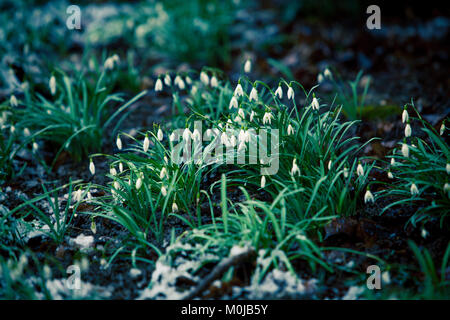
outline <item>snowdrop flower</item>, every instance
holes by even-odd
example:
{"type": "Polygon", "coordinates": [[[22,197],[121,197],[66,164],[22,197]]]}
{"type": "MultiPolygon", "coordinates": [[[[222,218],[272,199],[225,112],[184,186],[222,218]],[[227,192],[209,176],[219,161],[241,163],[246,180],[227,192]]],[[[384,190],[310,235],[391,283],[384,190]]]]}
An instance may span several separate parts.
{"type": "Polygon", "coordinates": [[[176,136],[175,132],[172,132],[170,136],[169,135],[169,140],[172,142],[176,140],[176,136]]]}
{"type": "Polygon", "coordinates": [[[450,174],[450,163],[447,163],[446,166],[446,170],[447,174],[450,174]]]}
{"type": "Polygon", "coordinates": [[[444,133],[445,131],[445,121],[441,124],[440,131],[440,132],[441,137],[444,133]]]}
{"type": "Polygon", "coordinates": [[[245,114],[242,108],[241,107],[238,111],[238,115],[243,119],[245,119],[245,114]]]}
{"type": "Polygon", "coordinates": [[[292,164],[291,175],[294,176],[296,174],[300,175],[300,170],[296,162],[296,160],[294,157],[292,164]]]}
{"type": "Polygon", "coordinates": [[[389,179],[393,179],[394,177],[391,171],[388,171],[388,177],[389,179]]]}
{"type": "Polygon", "coordinates": [[[191,83],[192,85],[192,79],[188,76],[185,77],[185,82],[190,85],[191,83]]]}
{"type": "Polygon", "coordinates": [[[155,93],[156,92],[162,91],[163,87],[163,83],[160,78],[158,78],[155,84],[154,91],[155,89],[155,93]]]}
{"type": "Polygon", "coordinates": [[[15,130],[15,126],[13,125],[11,125],[10,130],[11,134],[14,134],[15,130]]]}
{"type": "Polygon", "coordinates": [[[162,132],[161,128],[159,128],[157,134],[157,139],[160,141],[164,140],[163,139],[163,130],[162,132]]]}
{"type": "Polygon", "coordinates": [[[167,190],[165,186],[163,185],[162,184],[161,190],[161,194],[165,197],[167,194],[167,190]]]}
{"type": "Polygon", "coordinates": [[[292,99],[293,101],[294,97],[294,91],[292,87],[290,85],[287,92],[287,95],[288,99],[292,99]]]}
{"type": "Polygon", "coordinates": [[[343,171],[344,177],[344,178],[348,178],[349,174],[349,170],[347,166],[345,166],[343,171]]]}
{"type": "Polygon", "coordinates": [[[49,81],[49,86],[51,94],[51,95],[55,95],[56,91],[56,80],[54,76],[52,75],[49,81]]]}
{"type": "Polygon", "coordinates": [[[200,79],[202,83],[206,86],[210,85],[209,84],[209,78],[206,72],[202,71],[200,74],[200,79]]]}
{"type": "Polygon", "coordinates": [[[114,64],[115,60],[114,61],[113,57],[110,57],[106,59],[104,63],[104,69],[107,70],[112,70],[114,68],[114,64]]]}
{"type": "Polygon", "coordinates": [[[323,82],[324,80],[324,78],[322,74],[320,73],[319,72],[317,79],[317,80],[319,84],[323,82]]]}
{"type": "Polygon", "coordinates": [[[172,212],[177,212],[178,211],[178,207],[176,203],[174,202],[173,201],[172,208],[172,212]]]}
{"type": "Polygon", "coordinates": [[[167,169],[164,167],[163,167],[160,172],[160,178],[161,180],[165,177],[169,178],[168,177],[167,169]]]}
{"type": "Polygon", "coordinates": [[[410,189],[411,195],[414,195],[412,196],[419,194],[419,191],[415,183],[412,183],[410,189]]]}
{"type": "Polygon", "coordinates": [[[332,75],[331,71],[327,68],[326,68],[323,74],[324,74],[325,77],[329,79],[332,79],[332,75]]]}
{"type": "Polygon", "coordinates": [[[211,87],[215,88],[216,87],[218,86],[218,81],[216,77],[217,76],[213,76],[210,81],[211,87]]]}
{"type": "Polygon", "coordinates": [[[443,190],[445,191],[443,192],[450,192],[450,184],[449,183],[445,183],[444,186],[443,190]]]}
{"type": "Polygon", "coordinates": [[[263,175],[261,178],[260,187],[263,188],[265,187],[266,183],[266,177],[263,175]]]}
{"type": "Polygon", "coordinates": [[[189,128],[186,128],[183,132],[183,140],[185,141],[189,141],[191,139],[192,135],[191,130],[190,132],[189,128]]]}
{"type": "Polygon", "coordinates": [[[405,107],[402,114],[402,122],[404,123],[408,122],[409,118],[408,111],[407,113],[406,107],[405,107]]]}
{"type": "Polygon", "coordinates": [[[328,170],[330,170],[332,165],[332,160],[329,160],[328,165],[328,170]]]}
{"type": "Polygon", "coordinates": [[[369,189],[368,188],[364,196],[364,202],[366,203],[370,202],[374,203],[374,199],[373,195],[369,189]]]}
{"type": "Polygon", "coordinates": [[[29,129],[27,128],[26,127],[23,131],[23,132],[26,137],[30,136],[30,134],[31,134],[29,129]]]}
{"type": "Polygon", "coordinates": [[[279,99],[282,99],[283,95],[283,92],[281,87],[280,84],[275,92],[275,95],[279,97],[279,99]]]}
{"type": "Polygon", "coordinates": [[[18,106],[18,102],[16,97],[13,95],[11,95],[10,98],[10,103],[11,107],[16,107],[18,106]]]}
{"type": "Polygon", "coordinates": [[[168,86],[172,85],[171,84],[171,78],[169,74],[166,74],[164,78],[164,83],[168,86]]]}
{"type": "Polygon", "coordinates": [[[229,106],[229,109],[236,108],[238,108],[238,102],[235,96],[234,95],[231,99],[229,106]]]}
{"type": "Polygon", "coordinates": [[[122,150],[122,142],[119,135],[118,134],[116,141],[117,148],[120,150],[122,150]]]}
{"type": "Polygon", "coordinates": [[[95,167],[94,163],[92,159],[90,159],[90,162],[89,169],[92,175],[95,175],[95,167]]]}
{"type": "Polygon", "coordinates": [[[424,228],[422,228],[421,232],[421,236],[425,239],[428,235],[429,234],[427,230],[424,228]]]}
{"type": "Polygon", "coordinates": [[[122,173],[123,171],[123,164],[121,161],[119,164],[119,172],[122,173]]]}
{"type": "Polygon", "coordinates": [[[254,112],[252,109],[250,116],[250,120],[248,121],[252,122],[254,118],[255,113],[254,112]]]}
{"type": "Polygon", "coordinates": [[[196,95],[198,91],[198,88],[194,85],[193,87],[192,85],[191,91],[191,95],[196,95]]]}
{"type": "Polygon", "coordinates": [[[141,176],[137,179],[136,184],[136,189],[139,190],[141,188],[142,184],[142,180],[141,176]]]}
{"type": "Polygon", "coordinates": [[[314,97],[311,104],[313,110],[319,110],[319,103],[316,97],[314,97]]]}
{"type": "Polygon", "coordinates": [[[390,166],[394,166],[396,163],[395,158],[391,158],[390,164],[392,165],[390,166]]]}
{"type": "Polygon", "coordinates": [[[412,132],[411,127],[409,123],[408,122],[405,128],[405,137],[410,137],[412,132]]]}
{"type": "Polygon", "coordinates": [[[409,148],[407,144],[405,143],[403,143],[401,150],[403,156],[407,158],[408,156],[409,158],[409,148]]]}
{"type": "Polygon", "coordinates": [[[263,117],[263,124],[264,124],[268,123],[271,124],[271,119],[272,121],[273,116],[270,112],[266,112],[263,117]]]}
{"type": "Polygon", "coordinates": [[[248,59],[247,59],[244,65],[244,72],[246,73],[250,73],[251,71],[251,61],[248,59]]]}
{"type": "Polygon", "coordinates": [[[287,130],[287,134],[290,135],[294,134],[294,129],[292,125],[290,124],[289,123],[287,130]]]}
{"type": "Polygon", "coordinates": [[[258,95],[257,91],[255,87],[253,87],[250,93],[249,100],[250,101],[255,100],[253,101],[258,101],[258,95]]]}
{"type": "Polygon", "coordinates": [[[364,170],[360,162],[359,161],[357,168],[357,172],[358,176],[363,176],[364,174],[364,170]]]}
{"type": "Polygon", "coordinates": [[[239,82],[235,89],[234,94],[234,96],[239,97],[239,96],[243,96],[244,94],[243,89],[240,83],[239,82]]]}
{"type": "Polygon", "coordinates": [[[196,128],[196,130],[195,128],[192,134],[192,137],[195,142],[197,142],[201,140],[201,135],[200,131],[196,128]]]}
{"type": "Polygon", "coordinates": [[[110,173],[112,176],[116,176],[117,174],[117,173],[116,169],[112,166],[110,169],[110,173]]]}
{"type": "Polygon", "coordinates": [[[33,142],[32,146],[32,150],[35,152],[37,152],[39,148],[38,144],[35,142],[33,142]]]}
{"type": "Polygon", "coordinates": [[[146,153],[148,150],[150,142],[148,138],[148,135],[146,135],[144,139],[143,146],[143,151],[146,153]]]}
{"type": "Polygon", "coordinates": [[[79,202],[81,201],[82,191],[83,190],[79,189],[75,191],[72,197],[73,201],[75,202],[79,202]]]}

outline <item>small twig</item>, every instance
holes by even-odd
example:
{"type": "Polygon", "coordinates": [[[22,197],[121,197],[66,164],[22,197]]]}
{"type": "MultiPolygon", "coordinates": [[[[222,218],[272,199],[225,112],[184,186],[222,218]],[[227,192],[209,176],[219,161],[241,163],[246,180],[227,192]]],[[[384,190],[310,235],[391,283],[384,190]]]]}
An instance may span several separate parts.
{"type": "Polygon", "coordinates": [[[224,274],[231,266],[238,265],[247,259],[255,253],[254,248],[250,247],[243,252],[239,254],[229,257],[222,261],[217,265],[214,268],[210,274],[205,278],[189,293],[181,300],[191,300],[196,297],[206,289],[207,289],[212,282],[224,274]]]}

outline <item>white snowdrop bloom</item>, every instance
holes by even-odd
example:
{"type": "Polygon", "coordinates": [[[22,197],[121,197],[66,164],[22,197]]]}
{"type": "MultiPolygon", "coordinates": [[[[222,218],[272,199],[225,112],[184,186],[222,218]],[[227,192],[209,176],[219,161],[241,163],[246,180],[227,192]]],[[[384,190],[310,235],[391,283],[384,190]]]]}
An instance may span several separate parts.
{"type": "Polygon", "coordinates": [[[139,190],[141,188],[142,184],[142,179],[143,178],[139,177],[136,182],[136,189],[139,190]]]}
{"type": "Polygon", "coordinates": [[[95,167],[94,163],[92,159],[90,159],[90,162],[89,169],[92,175],[96,174],[95,173],[95,167]]]}
{"type": "Polygon", "coordinates": [[[319,103],[316,97],[314,97],[311,104],[313,110],[319,110],[319,103]]]}
{"type": "Polygon", "coordinates": [[[200,79],[202,83],[206,86],[208,86],[210,81],[209,78],[209,77],[206,72],[202,71],[200,74],[200,79]]]}
{"type": "Polygon", "coordinates": [[[120,150],[122,150],[122,142],[119,135],[118,134],[116,141],[117,148],[120,150]]]}
{"type": "Polygon", "coordinates": [[[329,159],[328,166],[328,170],[330,170],[332,165],[332,161],[330,160],[329,159]]]}
{"type": "Polygon", "coordinates": [[[389,179],[393,179],[394,177],[391,171],[388,171],[388,177],[389,179]]]}
{"type": "Polygon", "coordinates": [[[407,158],[408,156],[409,158],[409,148],[407,144],[405,143],[403,143],[401,150],[403,156],[407,158]]]}
{"type": "Polygon", "coordinates": [[[260,187],[263,188],[265,187],[266,183],[266,177],[263,175],[261,178],[260,187]]]}
{"type": "Polygon", "coordinates": [[[184,141],[188,141],[192,138],[192,134],[190,130],[188,129],[190,128],[186,128],[183,132],[183,139],[184,141]]]}
{"type": "Polygon", "coordinates": [[[79,189],[75,191],[72,196],[72,200],[75,202],[79,202],[81,201],[82,191],[83,190],[79,189]]]}
{"type": "Polygon", "coordinates": [[[193,84],[192,83],[192,79],[188,76],[185,77],[185,82],[189,85],[193,84]]]}
{"type": "Polygon", "coordinates": [[[117,174],[117,173],[116,169],[112,166],[110,169],[110,173],[112,176],[116,176],[117,174]]]}
{"type": "Polygon", "coordinates": [[[344,177],[344,178],[348,178],[349,174],[349,170],[348,167],[345,166],[343,171],[344,177]]]}
{"type": "Polygon", "coordinates": [[[216,76],[213,76],[210,81],[210,83],[211,87],[216,88],[214,87],[218,87],[218,78],[217,80],[216,76]]]}
{"type": "Polygon", "coordinates": [[[252,67],[250,59],[247,59],[244,65],[244,72],[246,73],[250,73],[251,71],[251,67],[252,67]]]}
{"type": "Polygon", "coordinates": [[[294,157],[292,164],[291,175],[294,176],[296,174],[300,175],[300,170],[296,162],[296,160],[294,157]]]}
{"type": "Polygon", "coordinates": [[[391,166],[394,166],[396,163],[395,158],[391,158],[390,162],[391,166]]]}
{"type": "Polygon", "coordinates": [[[449,183],[445,183],[444,186],[443,190],[445,191],[443,192],[450,192],[450,184],[449,183]]]}
{"type": "Polygon", "coordinates": [[[165,177],[169,178],[168,177],[167,169],[164,167],[163,167],[160,172],[160,179],[162,179],[165,177]]]}
{"type": "Polygon", "coordinates": [[[402,122],[404,123],[408,122],[409,119],[409,115],[406,109],[404,109],[402,113],[402,122]]]}
{"type": "Polygon", "coordinates": [[[290,124],[289,123],[287,130],[287,134],[290,135],[294,134],[294,129],[292,125],[290,124]]]}
{"type": "Polygon", "coordinates": [[[201,141],[201,135],[200,131],[196,128],[195,128],[192,134],[192,139],[196,142],[201,141]]]}
{"type": "Polygon", "coordinates": [[[429,234],[427,230],[424,228],[422,228],[421,233],[421,235],[424,239],[427,238],[428,234],[429,234]]]}
{"type": "Polygon", "coordinates": [[[224,132],[222,132],[221,137],[221,143],[225,145],[228,145],[229,141],[228,143],[228,137],[226,133],[224,132]]]}
{"type": "Polygon", "coordinates": [[[235,147],[237,143],[237,139],[236,139],[235,135],[232,135],[230,139],[229,140],[229,144],[231,147],[235,147]]]}
{"type": "Polygon", "coordinates": [[[148,138],[147,134],[144,139],[143,146],[143,151],[146,152],[147,152],[149,147],[150,141],[148,138]]]}
{"type": "Polygon", "coordinates": [[[279,97],[279,99],[282,99],[283,95],[283,92],[281,86],[278,86],[278,87],[275,92],[275,95],[279,97]]]}
{"type": "Polygon", "coordinates": [[[175,75],[177,76],[174,78],[174,84],[177,85],[178,85],[179,81],[182,81],[181,77],[179,75],[175,75]]]}
{"type": "Polygon", "coordinates": [[[440,130],[440,135],[442,136],[444,134],[445,130],[445,123],[444,121],[441,125],[440,130]]]}
{"type": "Polygon", "coordinates": [[[364,201],[365,203],[372,202],[372,203],[374,202],[374,198],[373,195],[369,189],[368,188],[364,196],[364,201]]]}
{"type": "Polygon", "coordinates": [[[357,170],[358,177],[359,176],[363,176],[364,174],[364,169],[361,164],[362,163],[358,163],[357,170]]]}
{"type": "Polygon", "coordinates": [[[116,54],[115,54],[111,57],[114,63],[119,64],[120,60],[119,56],[116,54]]]}
{"type": "Polygon", "coordinates": [[[197,86],[193,85],[195,86],[192,86],[191,91],[191,95],[196,95],[198,91],[198,90],[197,86]]]}
{"type": "Polygon", "coordinates": [[[408,123],[405,128],[405,137],[410,137],[412,132],[410,124],[408,123]]]}
{"type": "Polygon", "coordinates": [[[322,74],[320,73],[319,72],[317,79],[317,81],[319,84],[323,82],[324,80],[324,78],[322,74]]]}
{"type": "Polygon", "coordinates": [[[239,96],[243,96],[244,94],[243,89],[240,83],[239,82],[235,89],[234,94],[234,96],[239,97],[239,96]]]}
{"type": "Polygon", "coordinates": [[[234,122],[238,123],[242,122],[242,120],[240,116],[238,115],[234,118],[234,122]]]}
{"type": "Polygon", "coordinates": [[[242,108],[239,108],[238,113],[239,116],[243,119],[245,119],[245,114],[242,108]]]}
{"type": "Polygon", "coordinates": [[[159,141],[162,141],[163,139],[163,135],[164,137],[163,130],[162,132],[161,128],[159,128],[157,133],[157,137],[159,141]]]}
{"type": "Polygon", "coordinates": [[[331,71],[327,68],[326,68],[323,74],[324,74],[325,77],[329,79],[332,79],[332,75],[331,71]]]}
{"type": "Polygon", "coordinates": [[[38,144],[35,142],[33,142],[32,146],[32,150],[35,152],[37,152],[39,148],[38,144]]]}
{"type": "Polygon", "coordinates": [[[268,123],[271,124],[271,119],[272,121],[273,116],[270,112],[266,112],[263,117],[263,124],[264,124],[268,123]]]}
{"type": "Polygon", "coordinates": [[[288,99],[292,99],[293,101],[294,97],[294,91],[292,87],[290,85],[287,92],[287,97],[288,99]]]}
{"type": "Polygon", "coordinates": [[[122,173],[123,171],[123,164],[121,161],[119,164],[119,172],[122,173]]]}
{"type": "Polygon", "coordinates": [[[419,194],[419,191],[415,183],[412,183],[410,189],[411,195],[415,195],[419,194]]]}
{"type": "Polygon", "coordinates": [[[56,80],[54,76],[51,76],[50,80],[49,81],[49,86],[51,94],[51,95],[55,95],[56,91],[56,80]]]}
{"type": "Polygon", "coordinates": [[[163,83],[161,79],[159,78],[158,78],[155,84],[154,90],[156,91],[154,92],[158,92],[163,90],[163,83]]]}
{"type": "Polygon", "coordinates": [[[10,98],[10,103],[11,107],[16,107],[18,106],[18,102],[16,97],[13,95],[11,95],[10,98]]]}
{"type": "Polygon", "coordinates": [[[184,90],[185,88],[185,83],[180,76],[177,75],[174,81],[174,83],[178,86],[180,90],[184,90]]]}
{"type": "Polygon", "coordinates": [[[171,78],[169,74],[166,74],[164,78],[164,83],[168,86],[172,85],[171,84],[171,78]]]}
{"type": "Polygon", "coordinates": [[[167,194],[167,190],[165,186],[163,185],[162,184],[161,190],[161,194],[165,197],[167,194]]]}
{"type": "Polygon", "coordinates": [[[26,127],[23,131],[24,135],[27,137],[31,135],[30,130],[27,128],[26,127]]]}
{"type": "Polygon", "coordinates": [[[447,163],[446,166],[446,170],[447,174],[450,174],[450,163],[447,163]]]}
{"type": "Polygon", "coordinates": [[[169,137],[169,140],[173,142],[174,141],[176,140],[176,136],[175,132],[172,132],[169,137]]]}
{"type": "Polygon", "coordinates": [[[255,112],[252,110],[251,112],[249,121],[252,122],[254,118],[255,112]]]}
{"type": "Polygon", "coordinates": [[[107,70],[112,70],[114,67],[114,59],[111,57],[110,57],[106,59],[104,63],[104,69],[107,70]]]}
{"type": "Polygon", "coordinates": [[[178,211],[178,207],[176,203],[177,202],[173,202],[172,207],[172,212],[177,212],[178,211]]]}
{"type": "Polygon", "coordinates": [[[237,110],[238,106],[238,102],[235,96],[233,96],[230,101],[229,108],[229,109],[236,108],[237,110]]]}
{"type": "Polygon", "coordinates": [[[13,125],[11,125],[10,130],[11,134],[14,134],[15,130],[15,126],[13,125]]]}
{"type": "Polygon", "coordinates": [[[258,93],[255,87],[253,87],[250,93],[249,100],[250,101],[258,101],[258,93]]]}

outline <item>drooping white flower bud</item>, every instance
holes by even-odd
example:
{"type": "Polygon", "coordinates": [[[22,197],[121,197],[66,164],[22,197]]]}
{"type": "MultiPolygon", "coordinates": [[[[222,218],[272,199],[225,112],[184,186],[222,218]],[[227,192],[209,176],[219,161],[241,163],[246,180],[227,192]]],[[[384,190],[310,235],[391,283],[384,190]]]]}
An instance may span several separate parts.
{"type": "Polygon", "coordinates": [[[289,123],[287,130],[287,134],[290,135],[294,134],[294,129],[292,125],[290,124],[289,123]]]}
{"type": "Polygon", "coordinates": [[[236,108],[238,108],[238,102],[235,96],[234,95],[231,99],[229,106],[229,109],[236,108]]]}
{"type": "Polygon", "coordinates": [[[359,161],[357,168],[357,172],[358,176],[363,176],[364,174],[364,169],[359,161]]]}
{"type": "Polygon", "coordinates": [[[450,193],[450,184],[449,183],[445,183],[444,186],[443,190],[445,191],[443,192],[447,192],[450,193]]]}
{"type": "Polygon", "coordinates": [[[239,97],[239,96],[243,96],[244,94],[243,89],[240,83],[239,82],[235,89],[234,94],[234,96],[239,97]]]}
{"type": "Polygon", "coordinates": [[[35,142],[33,142],[32,147],[33,152],[37,152],[39,148],[39,145],[35,142]]]}
{"type": "Polygon", "coordinates": [[[405,107],[402,113],[402,122],[404,123],[408,122],[409,118],[408,112],[407,111],[405,107]]]}
{"type": "Polygon", "coordinates": [[[164,167],[163,167],[160,172],[160,178],[161,180],[165,177],[169,178],[168,177],[167,169],[164,167]]]}
{"type": "Polygon", "coordinates": [[[320,73],[319,72],[317,79],[317,81],[319,84],[323,82],[324,80],[324,78],[322,74],[320,73]]]}
{"type": "Polygon", "coordinates": [[[90,162],[89,169],[92,175],[95,175],[95,167],[94,163],[92,159],[90,159],[90,162]]]}
{"type": "Polygon", "coordinates": [[[258,101],[258,93],[255,87],[253,87],[250,93],[249,100],[250,101],[258,101]]]}
{"type": "Polygon", "coordinates": [[[264,188],[266,184],[266,177],[263,175],[262,174],[260,185],[261,188],[264,188]]]}
{"type": "Polygon", "coordinates": [[[414,195],[412,196],[419,194],[419,191],[415,183],[412,183],[410,189],[411,195],[414,195]]]}
{"type": "Polygon", "coordinates": [[[319,103],[316,97],[314,97],[311,104],[313,110],[319,110],[319,103]]]}
{"type": "Polygon", "coordinates": [[[249,121],[252,122],[254,118],[255,113],[254,113],[253,109],[251,112],[249,121]]]}
{"type": "Polygon", "coordinates": [[[332,79],[332,74],[330,70],[328,69],[330,68],[326,68],[323,74],[324,74],[325,77],[329,79],[332,79]]]}
{"type": "Polygon", "coordinates": [[[442,136],[444,134],[445,130],[445,123],[444,121],[441,125],[440,130],[440,135],[442,136]]]}
{"type": "Polygon", "coordinates": [[[246,73],[250,73],[251,71],[251,67],[252,67],[250,59],[247,59],[244,65],[244,72],[246,73]]]}
{"type": "Polygon", "coordinates": [[[409,148],[407,144],[405,143],[403,143],[401,150],[403,156],[407,158],[408,156],[409,158],[409,148]]]}
{"type": "Polygon", "coordinates": [[[412,132],[411,127],[409,123],[408,122],[405,128],[405,137],[410,137],[412,132]]]}
{"type": "Polygon", "coordinates": [[[447,174],[450,174],[450,163],[447,163],[446,166],[446,170],[447,174]]]}
{"type": "Polygon", "coordinates": [[[163,90],[163,83],[159,77],[156,81],[155,86],[154,88],[155,92],[158,92],[163,90]]]}
{"type": "Polygon", "coordinates": [[[395,158],[391,158],[390,162],[391,166],[397,165],[396,164],[395,158]]]}
{"type": "Polygon", "coordinates": [[[143,146],[143,151],[145,152],[149,151],[148,150],[150,142],[147,135],[146,135],[144,139],[143,146]]]}
{"type": "Polygon", "coordinates": [[[283,92],[281,86],[278,86],[277,90],[275,91],[275,95],[279,97],[279,99],[282,99],[283,95],[283,92]]]}
{"type": "Polygon", "coordinates": [[[210,85],[209,84],[209,77],[206,72],[202,71],[200,74],[200,79],[202,83],[206,86],[210,85]]]}
{"type": "Polygon", "coordinates": [[[117,148],[120,150],[122,150],[122,142],[119,135],[118,134],[116,141],[117,148]]]}
{"type": "Polygon", "coordinates": [[[391,171],[388,171],[388,177],[389,179],[393,179],[394,177],[391,171]]]}
{"type": "Polygon", "coordinates": [[[163,130],[162,132],[161,128],[159,128],[157,134],[157,139],[160,141],[164,140],[163,139],[163,130]]]}
{"type": "Polygon", "coordinates": [[[178,207],[176,203],[174,202],[173,201],[172,208],[172,212],[177,212],[178,211],[178,207]]]}
{"type": "Polygon", "coordinates": [[[23,132],[26,137],[30,136],[31,134],[30,130],[28,128],[24,128],[23,132]]]}
{"type": "Polygon", "coordinates": [[[344,178],[348,178],[349,174],[349,170],[347,166],[345,166],[343,171],[344,177],[344,178]]]}
{"type": "Polygon", "coordinates": [[[300,170],[296,162],[296,160],[294,157],[292,164],[291,175],[294,176],[296,174],[300,175],[300,170]]]}
{"type": "Polygon", "coordinates": [[[369,189],[368,188],[364,196],[364,202],[366,203],[370,202],[374,203],[374,199],[373,195],[369,189]]]}
{"type": "Polygon", "coordinates": [[[162,184],[161,190],[161,194],[165,197],[167,194],[167,190],[165,186],[163,185],[162,184]]]}
{"type": "Polygon", "coordinates": [[[143,178],[139,177],[136,182],[136,186],[135,186],[138,191],[141,187],[142,185],[142,179],[143,178]]]}
{"type": "Polygon", "coordinates": [[[243,119],[245,119],[245,114],[242,108],[239,108],[238,113],[239,116],[243,119]]]}
{"type": "Polygon", "coordinates": [[[217,76],[213,76],[210,81],[210,83],[211,87],[216,88],[214,87],[218,87],[218,81],[216,77],[217,76]]]}
{"type": "Polygon", "coordinates": [[[263,117],[263,124],[264,124],[268,123],[271,124],[271,119],[272,121],[273,116],[270,112],[266,112],[263,117]]]}
{"type": "Polygon", "coordinates": [[[11,95],[10,98],[10,103],[11,107],[16,107],[18,106],[18,102],[16,97],[13,95],[11,95]]]}
{"type": "Polygon", "coordinates": [[[122,173],[123,171],[123,163],[121,162],[119,162],[119,172],[122,173]]]}
{"type": "Polygon", "coordinates": [[[288,99],[292,99],[293,101],[294,97],[294,91],[292,87],[290,85],[287,92],[287,95],[288,99]]]}
{"type": "Polygon", "coordinates": [[[192,83],[192,79],[188,76],[185,77],[185,82],[189,85],[193,84],[192,83]]]}
{"type": "Polygon", "coordinates": [[[331,170],[332,162],[332,160],[329,160],[328,165],[328,170],[331,170]]]}
{"type": "Polygon", "coordinates": [[[110,169],[110,173],[112,176],[116,176],[117,174],[117,173],[116,169],[112,166],[110,169]]]}
{"type": "Polygon", "coordinates": [[[52,75],[49,81],[49,86],[51,94],[51,95],[55,95],[56,91],[56,80],[54,76],[52,75]]]}

